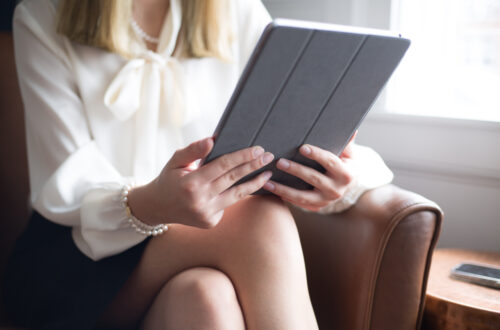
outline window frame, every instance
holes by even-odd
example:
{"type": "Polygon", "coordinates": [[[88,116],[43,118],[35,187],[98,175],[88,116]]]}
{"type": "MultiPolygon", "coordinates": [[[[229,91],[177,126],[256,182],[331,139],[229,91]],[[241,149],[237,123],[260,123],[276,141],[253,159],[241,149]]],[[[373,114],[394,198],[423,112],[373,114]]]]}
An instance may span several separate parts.
{"type": "MultiPolygon", "coordinates": [[[[383,105],[385,96],[383,92],[360,128],[357,139],[358,143],[369,146],[377,150],[392,169],[397,172],[419,172],[437,176],[456,181],[500,187],[500,152],[491,152],[500,149],[500,122],[419,115],[389,112],[383,105]]],[[[340,24],[350,24],[385,29],[390,28],[394,10],[393,1],[399,0],[340,0],[335,2],[327,0],[314,0],[314,3],[297,0],[264,0],[265,4],[276,12],[280,6],[287,6],[292,3],[298,7],[300,2],[304,6],[318,6],[318,20],[334,22],[340,24]],[[344,11],[342,15],[334,10],[340,8],[344,11]]],[[[301,18],[298,11],[294,18],[301,18]]]]}

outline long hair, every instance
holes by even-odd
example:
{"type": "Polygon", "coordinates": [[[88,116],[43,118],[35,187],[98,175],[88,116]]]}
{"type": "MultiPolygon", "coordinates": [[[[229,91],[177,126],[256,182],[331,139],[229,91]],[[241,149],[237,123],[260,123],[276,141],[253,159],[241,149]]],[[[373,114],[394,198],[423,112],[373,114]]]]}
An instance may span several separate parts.
{"type": "MultiPolygon", "coordinates": [[[[129,47],[132,36],[129,22],[132,14],[132,0],[60,0],[57,19],[57,31],[71,40],[86,45],[98,47],[128,57],[134,56],[130,53],[129,47]]],[[[179,36],[183,41],[182,56],[198,58],[203,57],[214,57],[225,60],[231,59],[231,44],[233,40],[233,32],[231,27],[230,8],[230,0],[182,0],[182,25],[179,36]]]]}

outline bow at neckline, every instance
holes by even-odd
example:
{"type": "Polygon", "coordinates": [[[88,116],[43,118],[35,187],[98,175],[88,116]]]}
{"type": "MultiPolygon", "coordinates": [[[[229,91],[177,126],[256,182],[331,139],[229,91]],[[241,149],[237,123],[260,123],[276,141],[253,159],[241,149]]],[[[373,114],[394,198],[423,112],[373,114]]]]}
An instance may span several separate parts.
{"type": "MultiPolygon", "coordinates": [[[[179,139],[182,135],[182,127],[188,121],[184,104],[184,88],[182,68],[178,59],[173,56],[181,24],[181,11],[180,0],[171,0],[169,10],[159,37],[158,52],[149,51],[143,41],[140,47],[140,51],[120,69],[106,90],[104,97],[104,103],[115,118],[120,121],[125,121],[133,118],[133,153],[131,157],[133,164],[132,173],[137,182],[146,182],[152,179],[157,173],[160,165],[158,157],[159,149],[165,145],[165,141],[158,141],[165,136],[164,129],[168,129],[170,139],[179,139]]],[[[173,145],[176,141],[168,141],[168,145],[173,145]]]]}
{"type": "Polygon", "coordinates": [[[104,103],[114,116],[121,121],[128,120],[131,116],[140,111],[152,111],[156,113],[164,112],[167,125],[179,126],[183,124],[184,118],[184,110],[182,71],[179,61],[173,55],[181,25],[181,11],[180,0],[172,0],[159,37],[158,52],[148,50],[143,41],[137,56],[127,62],[116,75],[106,90],[104,97],[104,103]]]}

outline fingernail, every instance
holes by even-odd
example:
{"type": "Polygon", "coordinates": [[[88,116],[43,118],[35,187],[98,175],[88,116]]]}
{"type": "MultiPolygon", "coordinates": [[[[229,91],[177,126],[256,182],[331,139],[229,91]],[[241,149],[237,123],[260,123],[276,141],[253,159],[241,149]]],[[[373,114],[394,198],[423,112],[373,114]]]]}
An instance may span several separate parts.
{"type": "Polygon", "coordinates": [[[266,152],[262,158],[262,161],[264,165],[268,164],[274,159],[274,155],[272,153],[266,152]]]}
{"type": "Polygon", "coordinates": [[[264,153],[264,149],[262,147],[258,146],[257,146],[253,148],[253,154],[254,158],[256,158],[264,153]]]}
{"type": "Polygon", "coordinates": [[[311,152],[311,148],[307,145],[303,145],[301,148],[302,152],[306,154],[310,154],[311,152]]]}
{"type": "Polygon", "coordinates": [[[277,167],[281,169],[288,169],[290,167],[290,163],[289,161],[284,159],[280,159],[277,164],[277,167]]]}
{"type": "Polygon", "coordinates": [[[267,171],[262,174],[262,175],[265,180],[269,180],[272,176],[272,172],[271,171],[267,171]]]}
{"type": "Polygon", "coordinates": [[[275,187],[275,185],[274,184],[270,182],[266,182],[263,187],[265,187],[263,188],[270,191],[274,191],[275,187]]]}

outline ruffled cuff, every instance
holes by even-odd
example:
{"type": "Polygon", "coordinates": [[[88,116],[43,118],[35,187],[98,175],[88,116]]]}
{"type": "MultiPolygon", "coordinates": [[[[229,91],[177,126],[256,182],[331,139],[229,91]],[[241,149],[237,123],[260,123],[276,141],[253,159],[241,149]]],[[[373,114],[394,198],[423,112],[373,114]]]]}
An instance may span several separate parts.
{"type": "Polygon", "coordinates": [[[97,260],[120,253],[143,241],[148,236],[138,233],[130,224],[129,219],[122,198],[122,192],[124,188],[131,183],[131,180],[125,179],[119,183],[103,183],[99,187],[95,187],[84,196],[80,212],[81,218],[81,224],[73,228],[72,235],[76,245],[83,253],[93,260],[97,260]]]}
{"type": "Polygon", "coordinates": [[[33,208],[46,218],[59,224],[73,227],[72,236],[76,245],[85,255],[94,260],[98,260],[121,252],[143,241],[146,236],[139,233],[127,222],[126,210],[121,201],[121,195],[123,187],[131,183],[131,179],[122,176],[108,161],[102,154],[95,142],[90,142],[74,152],[59,167],[45,183],[33,202],[33,208]]]}

